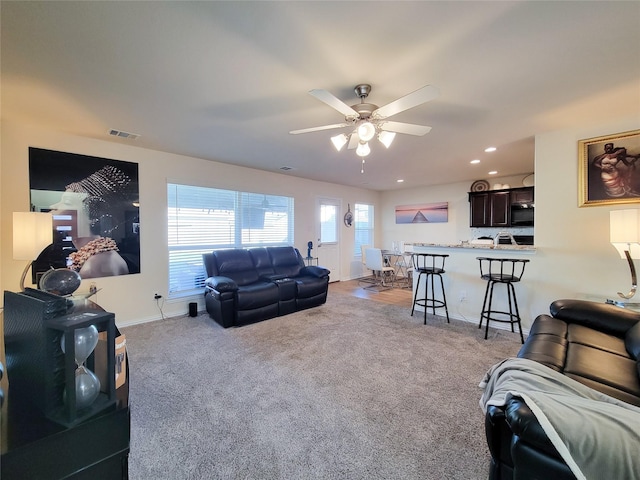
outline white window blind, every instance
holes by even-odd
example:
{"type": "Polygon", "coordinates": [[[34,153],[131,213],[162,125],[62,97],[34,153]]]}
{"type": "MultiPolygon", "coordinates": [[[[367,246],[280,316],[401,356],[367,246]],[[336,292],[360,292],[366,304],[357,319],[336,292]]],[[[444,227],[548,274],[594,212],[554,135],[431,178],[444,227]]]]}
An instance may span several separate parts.
{"type": "Polygon", "coordinates": [[[168,237],[169,259],[169,297],[177,297],[201,292],[204,287],[205,273],[201,255],[217,249],[230,248],[245,248],[259,246],[285,246],[294,244],[293,232],[294,228],[294,199],[290,197],[252,193],[176,184],[168,184],[168,237]]]}
{"type": "Polygon", "coordinates": [[[355,203],[354,220],[354,232],[355,236],[354,249],[354,257],[361,257],[361,245],[367,245],[374,246],[374,205],[359,204],[355,203]]]}

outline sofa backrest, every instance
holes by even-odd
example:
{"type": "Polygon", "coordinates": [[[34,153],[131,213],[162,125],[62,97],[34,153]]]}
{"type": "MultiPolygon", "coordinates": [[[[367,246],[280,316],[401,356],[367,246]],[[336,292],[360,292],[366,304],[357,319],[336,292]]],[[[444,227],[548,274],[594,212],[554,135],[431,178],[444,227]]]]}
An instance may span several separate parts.
{"type": "Polygon", "coordinates": [[[248,250],[242,249],[227,249],[214,251],[212,254],[215,259],[213,263],[212,276],[225,276],[231,278],[240,286],[246,285],[255,282],[259,280],[259,275],[254,265],[253,259],[248,250]]]}
{"type": "Polygon", "coordinates": [[[249,252],[252,258],[254,266],[257,271],[259,276],[266,276],[275,274],[268,251],[265,247],[249,248],[249,252]]]}
{"type": "Polygon", "coordinates": [[[271,264],[276,274],[285,275],[289,277],[296,277],[304,267],[304,262],[298,250],[294,247],[266,247],[267,250],[271,259],[271,264]]]}

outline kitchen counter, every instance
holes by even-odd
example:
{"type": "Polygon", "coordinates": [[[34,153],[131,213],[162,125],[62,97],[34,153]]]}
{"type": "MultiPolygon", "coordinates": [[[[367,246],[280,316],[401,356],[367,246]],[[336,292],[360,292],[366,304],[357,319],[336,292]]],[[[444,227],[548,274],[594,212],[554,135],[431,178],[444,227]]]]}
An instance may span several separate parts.
{"type": "Polygon", "coordinates": [[[473,244],[469,243],[447,244],[425,243],[405,243],[405,245],[411,245],[415,247],[442,248],[468,249],[481,250],[509,251],[530,252],[534,253],[536,251],[536,247],[532,245],[522,245],[502,244],[498,245],[488,244],[473,244]]]}

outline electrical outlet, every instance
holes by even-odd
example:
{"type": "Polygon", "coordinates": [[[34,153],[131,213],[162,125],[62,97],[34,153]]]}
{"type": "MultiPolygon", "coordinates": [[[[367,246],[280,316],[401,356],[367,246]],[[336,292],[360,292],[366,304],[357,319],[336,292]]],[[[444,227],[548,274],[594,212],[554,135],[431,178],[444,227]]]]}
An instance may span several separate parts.
{"type": "Polygon", "coordinates": [[[466,301],[467,297],[467,292],[463,290],[463,291],[460,292],[459,297],[459,302],[462,303],[466,301]]]}
{"type": "Polygon", "coordinates": [[[157,300],[161,299],[162,298],[162,294],[161,296],[160,294],[156,292],[155,294],[154,292],[154,299],[157,300]]]}

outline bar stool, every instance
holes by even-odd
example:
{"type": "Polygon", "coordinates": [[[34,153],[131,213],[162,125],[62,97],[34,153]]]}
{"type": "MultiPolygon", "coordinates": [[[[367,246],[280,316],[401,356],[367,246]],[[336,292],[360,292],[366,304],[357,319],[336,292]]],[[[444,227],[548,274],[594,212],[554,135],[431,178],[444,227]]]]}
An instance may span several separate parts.
{"type": "Polygon", "coordinates": [[[518,325],[522,344],[524,341],[514,285],[521,280],[526,264],[531,260],[525,259],[493,258],[483,257],[477,257],[480,263],[481,280],[482,279],[487,281],[480,321],[478,329],[482,327],[483,320],[486,320],[485,340],[488,336],[489,320],[493,321],[511,324],[511,331],[515,333],[514,324],[518,325]],[[506,285],[508,297],[509,312],[492,309],[493,293],[494,285],[499,283],[506,285]]]}
{"type": "Polygon", "coordinates": [[[444,308],[446,314],[447,322],[450,323],[443,280],[442,276],[445,272],[444,268],[445,260],[448,254],[439,254],[413,253],[411,257],[413,266],[413,275],[417,276],[417,280],[411,314],[413,316],[416,305],[424,307],[424,323],[426,326],[427,307],[431,308],[434,315],[437,308],[444,308]],[[442,296],[442,300],[436,299],[435,292],[434,277],[439,277],[442,296]],[[423,276],[426,276],[425,291],[424,298],[418,298],[419,288],[423,276]],[[431,278],[431,295],[429,295],[429,281],[431,278]]]}

